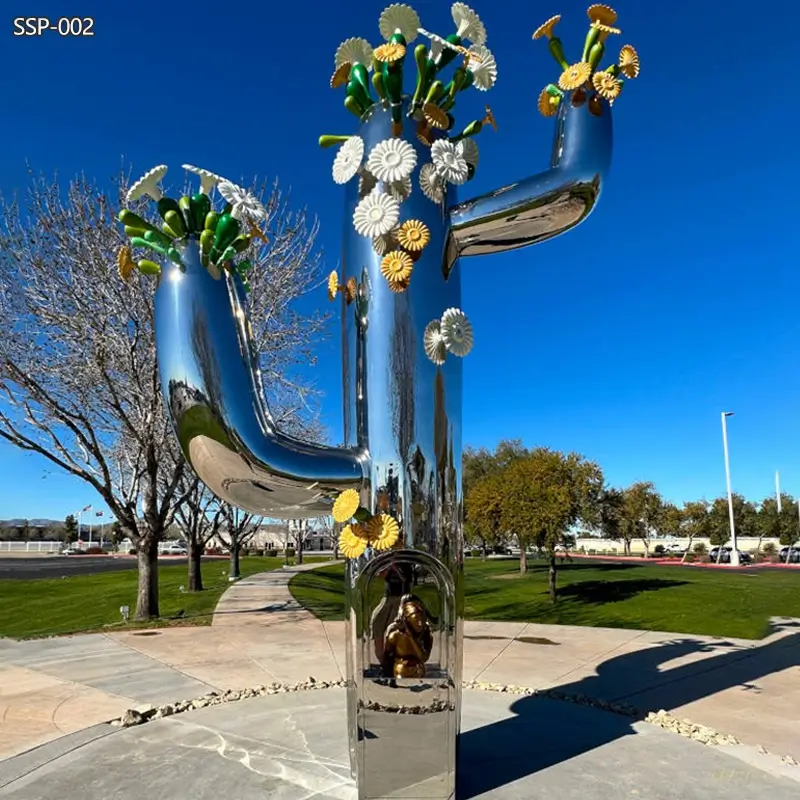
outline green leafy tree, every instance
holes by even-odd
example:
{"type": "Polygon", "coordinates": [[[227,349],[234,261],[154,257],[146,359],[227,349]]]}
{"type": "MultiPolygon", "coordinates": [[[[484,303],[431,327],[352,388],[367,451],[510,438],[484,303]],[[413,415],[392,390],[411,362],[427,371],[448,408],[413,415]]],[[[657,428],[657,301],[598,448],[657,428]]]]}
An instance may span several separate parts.
{"type": "Polygon", "coordinates": [[[624,551],[626,555],[630,555],[630,545],[633,537],[626,522],[625,513],[625,497],[622,490],[610,487],[603,490],[600,499],[599,524],[598,526],[604,537],[614,541],[622,541],[624,545],[624,551]]]}
{"type": "Polygon", "coordinates": [[[624,491],[625,502],[624,506],[627,526],[630,534],[643,541],[646,553],[649,553],[650,543],[652,535],[659,525],[662,512],[663,502],[652,482],[636,482],[624,491]]]}
{"type": "Polygon", "coordinates": [[[63,532],[64,542],[67,545],[77,540],[78,532],[78,524],[74,514],[69,514],[65,519],[63,532]]]}
{"type": "MultiPolygon", "coordinates": [[[[717,563],[721,560],[722,552],[721,548],[729,541],[731,533],[728,501],[726,497],[719,497],[712,502],[710,510],[710,527],[709,536],[711,544],[720,548],[717,555],[717,563]]],[[[732,501],[735,531],[738,536],[756,536],[758,531],[757,512],[754,504],[748,501],[741,494],[736,493],[732,494],[732,501]]]]}
{"type": "Polygon", "coordinates": [[[488,474],[474,482],[465,498],[466,531],[469,540],[479,543],[485,559],[489,547],[503,538],[502,515],[502,486],[503,474],[499,472],[492,474],[488,474]]]}
{"type": "MultiPolygon", "coordinates": [[[[688,555],[692,550],[692,543],[695,538],[709,536],[711,527],[709,503],[705,500],[686,502],[681,510],[683,519],[683,529],[689,538],[686,550],[682,558],[682,562],[686,561],[688,555]]],[[[705,553],[705,543],[699,542],[703,547],[705,553]]],[[[703,554],[695,550],[696,554],[703,554]]]]}
{"type": "Polygon", "coordinates": [[[798,539],[798,513],[797,502],[789,494],[781,494],[781,510],[779,511],[776,497],[765,498],[760,505],[757,515],[757,527],[759,538],[759,546],[762,536],[777,538],[782,546],[792,546],[798,539]]]}

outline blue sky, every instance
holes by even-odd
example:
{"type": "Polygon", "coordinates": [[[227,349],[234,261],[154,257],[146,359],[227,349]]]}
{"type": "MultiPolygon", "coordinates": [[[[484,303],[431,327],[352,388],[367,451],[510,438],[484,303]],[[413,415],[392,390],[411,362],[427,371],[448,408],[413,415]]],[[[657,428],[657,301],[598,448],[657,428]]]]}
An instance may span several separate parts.
{"type": "MultiPolygon", "coordinates": [[[[615,152],[605,194],[590,221],[562,238],[513,254],[463,261],[464,307],[476,330],[476,346],[465,362],[464,443],[492,446],[501,437],[581,452],[600,463],[610,484],[652,479],[668,499],[676,501],[725,492],[719,412],[734,410],[729,427],[733,488],[757,500],[772,491],[777,468],[785,491],[800,493],[798,397],[800,393],[797,250],[789,232],[797,229],[797,112],[796,9],[786,0],[757,12],[742,0],[719,4],[676,1],[656,14],[646,2],[615,2],[623,34],[615,43],[636,45],[643,70],[614,108],[615,152]]],[[[341,107],[342,95],[328,88],[334,50],[349,35],[379,40],[377,19],[386,2],[332,3],[164,3],[151,0],[122,4],[85,0],[73,8],[52,1],[18,5],[14,13],[93,16],[93,38],[12,38],[9,15],[0,50],[0,189],[5,195],[26,183],[25,165],[67,178],[81,170],[103,182],[116,173],[123,155],[138,172],[166,162],[176,174],[182,162],[196,163],[231,177],[274,176],[321,219],[321,242],[330,268],[336,267],[341,227],[341,190],[330,180],[331,153],[315,146],[319,133],[353,133],[356,121],[341,107]]],[[[553,124],[536,113],[538,91],[561,72],[542,42],[530,41],[533,29],[557,12],[568,59],[578,61],[587,23],[584,3],[568,0],[545,5],[471,0],[487,27],[499,68],[497,87],[458,104],[457,121],[467,123],[489,101],[500,130],[480,134],[481,164],[463,199],[547,167],[553,124]]],[[[91,489],[58,473],[41,478],[46,464],[0,443],[0,516],[59,517],[98,500],[91,489]]],[[[340,428],[339,343],[334,328],[314,376],[326,393],[325,420],[336,437],[340,428]]],[[[449,1],[413,2],[427,28],[450,33],[449,1]]]]}

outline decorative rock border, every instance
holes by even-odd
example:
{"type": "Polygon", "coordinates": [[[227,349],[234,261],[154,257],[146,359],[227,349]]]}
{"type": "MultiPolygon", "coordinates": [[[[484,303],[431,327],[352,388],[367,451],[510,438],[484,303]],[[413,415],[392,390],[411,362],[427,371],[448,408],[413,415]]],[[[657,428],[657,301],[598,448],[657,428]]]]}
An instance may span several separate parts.
{"type": "MultiPolygon", "coordinates": [[[[510,684],[487,683],[473,680],[463,682],[463,688],[475,691],[494,692],[520,696],[541,697],[590,707],[629,718],[643,721],[708,746],[734,746],[742,744],[735,736],[718,732],[712,728],[679,718],[663,709],[656,712],[643,712],[630,704],[610,702],[578,694],[572,694],[550,689],[536,689],[510,684]]],[[[262,696],[339,688],[346,688],[346,680],[319,681],[309,676],[306,680],[292,684],[276,682],[240,690],[211,691],[197,698],[154,707],[149,705],[128,709],[121,717],[110,720],[109,724],[116,727],[132,727],[154,720],[186,712],[262,696]]],[[[401,714],[433,713],[444,709],[445,703],[438,701],[436,707],[402,706],[385,706],[381,704],[369,704],[375,710],[401,714]]],[[[781,757],[781,762],[786,766],[799,766],[798,761],[789,755],[781,757]]],[[[756,751],[761,755],[769,755],[769,750],[759,745],[756,751]]]]}

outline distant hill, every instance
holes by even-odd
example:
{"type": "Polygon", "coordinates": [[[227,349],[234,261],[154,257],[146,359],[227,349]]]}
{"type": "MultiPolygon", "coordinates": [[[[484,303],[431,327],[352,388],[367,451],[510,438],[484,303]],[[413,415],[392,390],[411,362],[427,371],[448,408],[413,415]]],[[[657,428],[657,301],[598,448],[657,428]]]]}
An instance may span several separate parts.
{"type": "MultiPolygon", "coordinates": [[[[36,518],[27,520],[28,527],[35,528],[41,528],[63,526],[65,521],[61,520],[56,520],[40,518],[36,518]]],[[[19,518],[21,519],[0,520],[0,528],[12,528],[19,527],[25,524],[26,520],[19,518]]]]}

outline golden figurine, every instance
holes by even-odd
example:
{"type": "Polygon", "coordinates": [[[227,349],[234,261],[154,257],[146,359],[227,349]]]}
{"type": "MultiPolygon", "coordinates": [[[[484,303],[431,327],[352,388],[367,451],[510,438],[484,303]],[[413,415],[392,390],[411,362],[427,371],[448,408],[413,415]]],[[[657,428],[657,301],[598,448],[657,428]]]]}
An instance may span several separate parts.
{"type": "Polygon", "coordinates": [[[425,676],[425,662],[429,659],[433,644],[433,637],[425,606],[419,598],[412,594],[408,594],[401,598],[400,605],[395,621],[388,626],[384,643],[383,662],[386,674],[398,678],[421,678],[425,676]]]}

